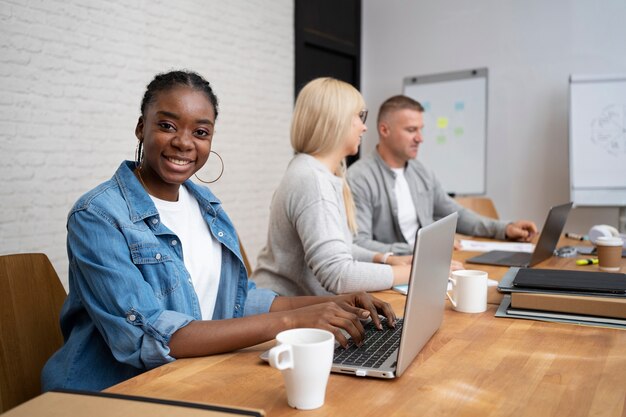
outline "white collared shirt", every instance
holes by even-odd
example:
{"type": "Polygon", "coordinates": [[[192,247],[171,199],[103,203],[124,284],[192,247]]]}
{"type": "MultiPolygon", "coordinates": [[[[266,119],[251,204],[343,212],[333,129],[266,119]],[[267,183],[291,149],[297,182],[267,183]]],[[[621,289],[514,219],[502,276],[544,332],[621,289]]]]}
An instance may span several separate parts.
{"type": "Polygon", "coordinates": [[[412,200],[409,186],[404,174],[405,168],[392,168],[392,170],[396,175],[394,189],[398,206],[398,222],[404,237],[409,244],[414,245],[416,235],[418,228],[418,222],[416,209],[412,200]]]}

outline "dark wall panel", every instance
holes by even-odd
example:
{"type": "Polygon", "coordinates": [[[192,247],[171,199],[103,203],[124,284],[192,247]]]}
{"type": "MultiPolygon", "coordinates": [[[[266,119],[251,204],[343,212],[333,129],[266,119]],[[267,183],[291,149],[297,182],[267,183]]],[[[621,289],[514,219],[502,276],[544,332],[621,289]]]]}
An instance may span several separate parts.
{"type": "MultiPolygon", "coordinates": [[[[295,0],[295,96],[308,81],[318,77],[329,76],[348,82],[360,90],[361,26],[361,0],[295,0]]],[[[353,162],[358,156],[349,158],[348,164],[353,162]]]]}

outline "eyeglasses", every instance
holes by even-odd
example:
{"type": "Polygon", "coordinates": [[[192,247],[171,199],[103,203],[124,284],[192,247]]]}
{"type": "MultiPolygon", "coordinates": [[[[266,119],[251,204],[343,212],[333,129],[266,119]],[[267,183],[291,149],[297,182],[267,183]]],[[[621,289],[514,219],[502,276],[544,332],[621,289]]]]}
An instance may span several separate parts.
{"type": "Polygon", "coordinates": [[[358,114],[359,118],[361,119],[362,123],[365,123],[367,119],[368,114],[368,110],[366,109],[362,109],[358,114]]]}
{"type": "Polygon", "coordinates": [[[362,123],[365,123],[367,119],[368,114],[368,110],[366,109],[362,110],[358,113],[359,118],[361,119],[362,123]]]}

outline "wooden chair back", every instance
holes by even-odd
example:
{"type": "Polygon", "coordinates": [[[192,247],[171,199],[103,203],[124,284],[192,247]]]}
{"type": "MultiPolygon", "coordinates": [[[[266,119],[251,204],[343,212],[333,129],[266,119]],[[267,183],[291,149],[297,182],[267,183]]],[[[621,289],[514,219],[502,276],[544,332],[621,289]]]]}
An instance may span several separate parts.
{"type": "Polygon", "coordinates": [[[469,209],[481,215],[491,218],[495,219],[499,219],[495,206],[490,198],[484,197],[456,197],[455,199],[458,203],[464,207],[469,209]]]}
{"type": "Polygon", "coordinates": [[[51,355],[62,346],[63,340],[59,323],[60,309],[66,297],[66,293],[54,268],[45,254],[16,254],[0,256],[0,413],[31,399],[41,393],[40,377],[42,368],[51,355]]]}
{"type": "Polygon", "coordinates": [[[248,276],[252,274],[253,271],[252,271],[250,263],[248,257],[241,241],[241,239],[239,242],[240,250],[244,263],[248,273],[248,276]]]}

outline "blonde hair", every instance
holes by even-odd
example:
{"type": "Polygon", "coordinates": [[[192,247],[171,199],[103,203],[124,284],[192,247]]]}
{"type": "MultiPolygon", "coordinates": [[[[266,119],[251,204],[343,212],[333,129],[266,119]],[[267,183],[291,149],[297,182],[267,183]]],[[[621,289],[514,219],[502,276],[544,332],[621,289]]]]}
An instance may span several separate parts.
{"type": "MultiPolygon", "coordinates": [[[[350,131],[355,114],[364,109],[365,105],[364,99],[357,89],[345,82],[329,77],[313,79],[304,86],[298,95],[295,106],[291,129],[291,143],[294,150],[299,153],[304,153],[315,156],[330,153],[343,146],[346,138],[350,131]]],[[[349,186],[345,178],[346,163],[344,159],[334,173],[343,180],[343,196],[349,229],[355,234],[357,230],[355,206],[349,186]]]]}

